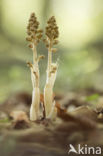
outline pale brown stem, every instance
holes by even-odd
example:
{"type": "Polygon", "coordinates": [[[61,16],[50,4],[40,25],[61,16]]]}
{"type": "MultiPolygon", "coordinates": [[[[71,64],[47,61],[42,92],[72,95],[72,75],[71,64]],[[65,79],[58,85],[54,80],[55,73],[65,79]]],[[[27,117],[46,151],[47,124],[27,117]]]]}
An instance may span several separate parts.
{"type": "Polygon", "coordinates": [[[39,111],[40,97],[39,82],[39,69],[38,64],[37,53],[36,46],[37,45],[33,44],[33,66],[31,72],[32,79],[33,85],[32,100],[32,102],[30,110],[30,120],[35,121],[33,120],[37,120],[39,117],[39,111]]]}
{"type": "Polygon", "coordinates": [[[50,78],[51,67],[52,61],[52,41],[50,41],[50,44],[48,50],[48,65],[47,72],[48,82],[50,78]]]}
{"type": "Polygon", "coordinates": [[[33,72],[34,70],[33,74],[35,75],[35,87],[38,87],[39,89],[39,70],[37,56],[37,52],[35,42],[33,45],[33,72]]]}
{"type": "Polygon", "coordinates": [[[33,63],[35,64],[37,60],[37,52],[35,44],[33,44],[33,63]]]}

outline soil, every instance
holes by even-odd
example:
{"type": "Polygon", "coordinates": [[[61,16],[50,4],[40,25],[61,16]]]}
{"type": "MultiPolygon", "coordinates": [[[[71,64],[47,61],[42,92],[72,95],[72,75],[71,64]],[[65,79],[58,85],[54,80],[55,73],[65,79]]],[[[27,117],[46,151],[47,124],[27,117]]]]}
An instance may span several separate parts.
{"type": "MultiPolygon", "coordinates": [[[[0,156],[66,156],[70,155],[73,156],[81,154],[70,153],[68,154],[70,148],[70,144],[74,146],[77,151],[79,143],[83,148],[86,144],[89,147],[103,147],[103,92],[92,89],[90,90],[86,90],[78,92],[68,92],[67,95],[56,95],[55,97],[57,110],[57,116],[56,120],[52,121],[48,119],[42,119],[39,121],[31,122],[29,119],[29,112],[31,101],[31,95],[24,92],[13,95],[8,98],[5,102],[0,105],[0,156]]],[[[41,95],[41,100],[43,100],[43,95],[41,95]]],[[[87,153],[82,155],[88,155],[87,153]]]]}

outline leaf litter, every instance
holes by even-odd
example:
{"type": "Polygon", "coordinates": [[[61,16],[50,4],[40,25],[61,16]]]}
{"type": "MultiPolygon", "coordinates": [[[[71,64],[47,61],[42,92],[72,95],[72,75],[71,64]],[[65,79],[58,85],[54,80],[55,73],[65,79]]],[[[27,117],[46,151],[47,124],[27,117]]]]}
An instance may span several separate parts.
{"type": "MultiPolygon", "coordinates": [[[[68,93],[67,96],[62,96],[58,95],[54,98],[56,99],[57,115],[58,115],[56,121],[52,121],[48,119],[43,119],[40,121],[31,122],[29,119],[29,110],[31,102],[31,96],[26,93],[21,93],[13,95],[7,99],[4,103],[0,105],[0,156],[13,156],[11,155],[19,156],[35,156],[33,155],[62,156],[67,155],[69,144],[73,144],[76,148],[78,144],[92,146],[94,147],[103,145],[103,111],[102,104],[103,102],[102,93],[96,92],[98,93],[88,93],[88,91],[83,92],[75,93],[68,93]],[[88,96],[92,96],[93,100],[86,100],[88,96]],[[96,100],[96,104],[90,103],[96,100]],[[93,96],[93,94],[100,96],[93,96]]],[[[43,95],[41,95],[41,101],[43,101],[43,95]]]]}

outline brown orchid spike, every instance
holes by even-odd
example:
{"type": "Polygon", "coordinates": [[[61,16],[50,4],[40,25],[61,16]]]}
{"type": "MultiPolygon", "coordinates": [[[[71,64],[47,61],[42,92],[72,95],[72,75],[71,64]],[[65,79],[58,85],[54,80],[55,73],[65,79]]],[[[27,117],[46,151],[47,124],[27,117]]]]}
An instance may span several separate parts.
{"type": "Polygon", "coordinates": [[[43,31],[40,29],[39,28],[39,23],[36,18],[35,13],[32,13],[29,20],[27,28],[27,35],[28,35],[26,39],[30,44],[29,45],[30,49],[31,48],[33,52],[33,64],[29,62],[27,63],[29,66],[31,70],[31,76],[33,89],[32,96],[32,102],[30,110],[30,120],[34,121],[35,120],[39,119],[40,115],[40,109],[39,111],[40,103],[40,97],[39,80],[40,75],[39,72],[39,68],[38,63],[43,57],[44,56],[40,56],[38,57],[37,53],[37,49],[36,49],[38,44],[40,41],[41,40],[43,31]]]}
{"type": "Polygon", "coordinates": [[[46,31],[45,35],[46,33],[46,39],[45,37],[44,41],[48,50],[48,60],[47,71],[47,75],[46,84],[44,90],[44,101],[45,109],[46,117],[49,118],[54,117],[54,114],[56,114],[55,101],[53,99],[53,87],[55,82],[57,71],[58,66],[57,62],[55,63],[52,62],[52,53],[57,51],[57,49],[53,47],[57,44],[58,44],[58,39],[57,41],[59,34],[58,27],[56,23],[55,17],[53,16],[48,20],[47,24],[46,31]]]}

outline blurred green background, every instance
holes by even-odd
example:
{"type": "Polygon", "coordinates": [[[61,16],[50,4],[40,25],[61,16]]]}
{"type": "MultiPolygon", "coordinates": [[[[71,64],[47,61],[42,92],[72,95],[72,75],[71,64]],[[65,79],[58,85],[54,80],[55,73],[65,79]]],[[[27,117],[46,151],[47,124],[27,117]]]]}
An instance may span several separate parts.
{"type": "MultiPolygon", "coordinates": [[[[26,34],[26,28],[29,16],[30,16],[31,12],[35,12],[41,24],[41,28],[44,28],[47,20],[50,16],[55,15],[59,27],[60,35],[59,39],[58,52],[54,56],[54,60],[59,57],[59,68],[57,78],[55,85],[55,92],[61,93],[66,92],[70,90],[77,90],[87,88],[95,88],[103,90],[103,0],[0,0],[0,102],[4,101],[10,94],[21,91],[27,91],[31,93],[32,89],[30,74],[30,71],[26,64],[27,61],[32,61],[32,53],[30,49],[29,49],[25,40],[26,34]]],[[[45,47],[42,42],[41,42],[38,48],[38,53],[46,56],[45,60],[40,62],[41,78],[41,89],[43,92],[43,87],[45,83],[46,72],[45,74],[47,59],[47,51],[45,47]]]]}

